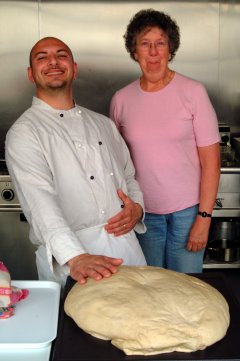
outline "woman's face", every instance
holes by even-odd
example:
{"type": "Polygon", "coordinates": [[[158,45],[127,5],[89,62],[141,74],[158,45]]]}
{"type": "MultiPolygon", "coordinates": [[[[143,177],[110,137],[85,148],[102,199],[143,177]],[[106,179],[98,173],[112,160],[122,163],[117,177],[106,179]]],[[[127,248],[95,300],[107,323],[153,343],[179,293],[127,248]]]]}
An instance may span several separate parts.
{"type": "Polygon", "coordinates": [[[145,79],[151,81],[157,81],[161,79],[166,75],[168,68],[168,63],[170,58],[170,54],[168,41],[168,37],[165,32],[161,29],[157,27],[153,27],[144,31],[137,35],[136,40],[136,50],[134,55],[139,64],[145,79]]]}

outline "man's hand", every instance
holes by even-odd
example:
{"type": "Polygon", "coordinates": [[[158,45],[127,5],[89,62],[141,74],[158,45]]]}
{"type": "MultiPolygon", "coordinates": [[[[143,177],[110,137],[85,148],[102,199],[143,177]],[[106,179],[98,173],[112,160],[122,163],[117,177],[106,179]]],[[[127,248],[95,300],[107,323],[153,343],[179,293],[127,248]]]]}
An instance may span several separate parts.
{"type": "Polygon", "coordinates": [[[142,218],[143,212],[142,208],[139,204],[132,201],[123,191],[119,189],[117,192],[120,199],[122,200],[123,204],[123,210],[113,217],[109,219],[107,225],[104,227],[107,232],[116,236],[122,235],[127,233],[131,231],[135,226],[138,221],[142,218]]]}
{"type": "Polygon", "coordinates": [[[101,278],[109,277],[118,271],[118,267],[122,264],[123,260],[119,258],[113,258],[105,256],[91,255],[86,253],[75,257],[68,261],[68,264],[70,268],[70,276],[81,284],[87,283],[87,277],[92,278],[97,281],[103,279],[101,278]]]}

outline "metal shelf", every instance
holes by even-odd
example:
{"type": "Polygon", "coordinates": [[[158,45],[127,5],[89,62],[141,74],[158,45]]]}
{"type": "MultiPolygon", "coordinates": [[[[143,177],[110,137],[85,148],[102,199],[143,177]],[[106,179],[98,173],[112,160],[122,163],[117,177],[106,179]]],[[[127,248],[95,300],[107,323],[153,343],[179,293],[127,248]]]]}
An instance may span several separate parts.
{"type": "Polygon", "coordinates": [[[240,259],[239,261],[233,262],[221,262],[211,261],[204,263],[203,264],[203,269],[233,269],[240,268],[240,259]]]}

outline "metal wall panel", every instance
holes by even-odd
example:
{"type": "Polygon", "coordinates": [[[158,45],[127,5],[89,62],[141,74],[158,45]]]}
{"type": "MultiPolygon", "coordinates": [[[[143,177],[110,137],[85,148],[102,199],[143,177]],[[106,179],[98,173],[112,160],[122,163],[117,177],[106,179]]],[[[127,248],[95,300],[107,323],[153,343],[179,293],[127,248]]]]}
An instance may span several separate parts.
{"type": "Polygon", "coordinates": [[[30,104],[33,90],[32,86],[28,80],[26,69],[28,65],[28,57],[29,49],[39,36],[38,25],[38,1],[0,1],[0,147],[3,147],[6,131],[16,119],[30,104]]]}
{"type": "Polygon", "coordinates": [[[28,54],[32,46],[39,38],[49,35],[56,36],[67,42],[73,50],[79,66],[79,74],[74,84],[75,98],[78,103],[101,113],[108,114],[109,101],[114,91],[136,78],[139,74],[139,69],[137,64],[131,60],[124,47],[123,37],[128,21],[139,9],[151,7],[168,13],[177,20],[181,30],[181,46],[171,68],[203,82],[207,89],[217,113],[220,123],[228,123],[238,129],[239,124],[240,82],[240,44],[238,37],[240,26],[240,1],[107,1],[36,1],[0,1],[0,139],[0,148],[4,143],[5,135],[7,130],[19,115],[30,105],[34,87],[27,79],[28,54]]]}
{"type": "Polygon", "coordinates": [[[236,129],[237,132],[240,127],[240,42],[237,35],[240,33],[240,1],[221,1],[221,12],[219,34],[219,101],[218,111],[220,115],[220,119],[227,120],[229,119],[231,124],[233,125],[232,130],[236,129]]]}
{"type": "Polygon", "coordinates": [[[107,114],[109,101],[114,91],[127,83],[139,75],[139,67],[128,55],[124,46],[123,35],[130,18],[138,11],[143,8],[154,8],[168,13],[177,20],[181,30],[182,37],[180,49],[172,65],[173,68],[187,75],[201,80],[213,94],[218,91],[218,81],[219,23],[219,4],[215,2],[179,2],[147,1],[143,2],[119,1],[97,1],[82,1],[74,2],[70,5],[66,2],[58,3],[57,8],[55,2],[43,1],[41,6],[42,12],[42,36],[54,34],[69,43],[75,52],[79,66],[79,74],[76,86],[76,99],[79,103],[95,110],[107,114]],[[206,17],[201,14],[207,13],[206,17]]]}

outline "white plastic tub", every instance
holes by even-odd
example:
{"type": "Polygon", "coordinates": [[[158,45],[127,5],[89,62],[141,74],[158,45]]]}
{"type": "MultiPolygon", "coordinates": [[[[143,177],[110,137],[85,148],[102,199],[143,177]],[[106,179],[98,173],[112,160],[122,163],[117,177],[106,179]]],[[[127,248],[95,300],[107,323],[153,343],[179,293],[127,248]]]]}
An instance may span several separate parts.
{"type": "Polygon", "coordinates": [[[44,281],[12,281],[12,285],[20,288],[29,290],[29,294],[27,298],[21,301],[16,305],[15,314],[8,319],[0,320],[0,361],[48,361],[50,354],[52,341],[56,338],[57,330],[60,295],[60,285],[54,282],[44,281]]]}

